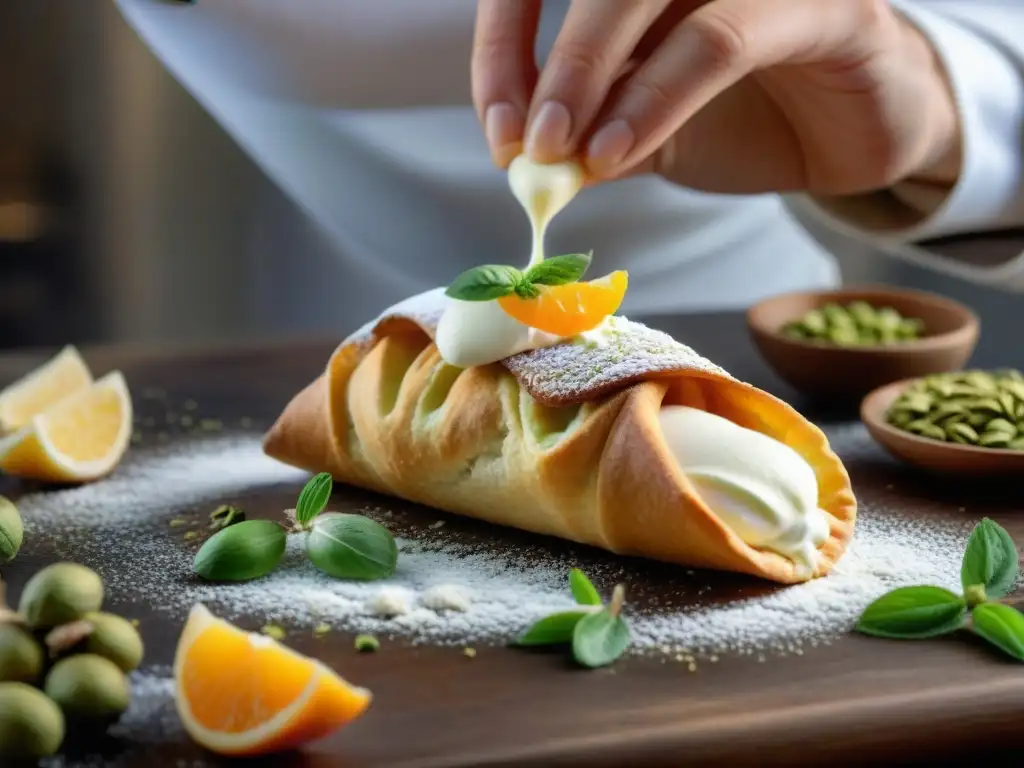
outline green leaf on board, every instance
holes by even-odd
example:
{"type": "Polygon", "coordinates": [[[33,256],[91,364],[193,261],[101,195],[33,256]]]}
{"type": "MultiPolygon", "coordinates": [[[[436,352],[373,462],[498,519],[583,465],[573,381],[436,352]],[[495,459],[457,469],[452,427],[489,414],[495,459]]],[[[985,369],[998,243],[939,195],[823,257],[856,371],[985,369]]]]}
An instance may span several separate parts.
{"type": "Polygon", "coordinates": [[[623,585],[617,585],[608,607],[582,618],[576,625],[573,631],[572,645],[573,655],[578,664],[590,668],[595,668],[609,665],[619,658],[625,651],[631,640],[630,629],[621,614],[624,597],[623,585]]]}
{"type": "Polygon", "coordinates": [[[1024,615],[1012,606],[996,603],[986,603],[977,606],[972,612],[972,628],[974,632],[994,645],[1010,656],[1020,661],[1024,661],[1024,615]]]}
{"type": "Polygon", "coordinates": [[[896,639],[922,639],[949,633],[963,626],[965,622],[966,606],[964,599],[949,590],[932,586],[910,586],[896,589],[878,598],[865,609],[856,626],[857,630],[865,634],[896,639]]]}
{"type": "Polygon", "coordinates": [[[1019,559],[1016,546],[1006,530],[990,519],[984,518],[974,529],[970,535],[964,555],[961,571],[961,579],[964,590],[976,585],[983,585],[988,599],[997,599],[1006,595],[1015,587],[1019,574],[1019,559]]]}
{"type": "Polygon", "coordinates": [[[308,557],[315,567],[327,574],[338,578],[368,581],[386,578],[394,574],[397,564],[398,550],[392,534],[382,524],[361,515],[330,512],[319,516],[314,522],[306,543],[308,557]]]}
{"type": "Polygon", "coordinates": [[[302,526],[306,526],[318,515],[324,510],[330,498],[333,488],[333,480],[330,473],[322,472],[310,479],[300,493],[295,512],[296,519],[302,526]]]}
{"type": "Polygon", "coordinates": [[[282,527],[275,522],[264,520],[252,520],[235,524],[221,530],[205,542],[196,554],[193,567],[196,574],[207,581],[245,581],[261,577],[274,569],[283,557],[286,545],[286,534],[282,527]]]}
{"type": "Polygon", "coordinates": [[[570,643],[573,639],[573,631],[580,620],[592,614],[592,611],[584,610],[571,610],[553,614],[538,620],[515,641],[515,645],[526,646],[538,646],[570,643]]]}
{"type": "Polygon", "coordinates": [[[572,568],[569,574],[569,580],[571,593],[578,604],[593,606],[602,604],[601,598],[596,588],[584,573],[579,568],[572,568]]]}

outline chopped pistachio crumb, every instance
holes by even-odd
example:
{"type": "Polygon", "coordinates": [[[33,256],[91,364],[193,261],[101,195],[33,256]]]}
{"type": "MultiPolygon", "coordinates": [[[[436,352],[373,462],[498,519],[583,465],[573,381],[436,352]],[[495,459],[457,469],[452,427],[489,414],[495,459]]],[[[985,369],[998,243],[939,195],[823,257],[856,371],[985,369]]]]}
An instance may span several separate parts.
{"type": "Polygon", "coordinates": [[[469,647],[463,649],[463,655],[469,658],[475,658],[477,654],[476,649],[469,647]]]}
{"type": "Polygon", "coordinates": [[[328,624],[324,623],[320,623],[314,627],[313,632],[314,636],[318,637],[322,637],[330,632],[331,628],[328,624]]]}
{"type": "Polygon", "coordinates": [[[189,520],[185,518],[175,518],[169,521],[169,525],[172,527],[179,527],[186,526],[190,524],[189,520]]]}
{"type": "Polygon", "coordinates": [[[183,537],[185,541],[190,541],[195,539],[199,537],[199,532],[195,531],[187,531],[183,537]]]}
{"type": "Polygon", "coordinates": [[[208,431],[215,431],[219,430],[223,427],[223,423],[217,419],[202,419],[200,422],[200,429],[208,431]]]}
{"type": "Polygon", "coordinates": [[[272,624],[268,624],[261,628],[261,633],[276,640],[282,640],[286,635],[286,631],[280,626],[272,624]]]}
{"type": "Polygon", "coordinates": [[[375,636],[368,634],[359,634],[354,641],[354,647],[359,652],[375,652],[379,650],[380,644],[375,636]]]}

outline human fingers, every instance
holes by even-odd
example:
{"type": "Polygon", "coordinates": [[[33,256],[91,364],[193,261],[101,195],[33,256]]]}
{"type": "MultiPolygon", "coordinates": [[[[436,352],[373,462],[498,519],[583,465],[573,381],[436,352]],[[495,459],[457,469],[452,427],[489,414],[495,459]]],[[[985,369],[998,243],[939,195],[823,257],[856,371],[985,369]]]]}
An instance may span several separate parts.
{"type": "Polygon", "coordinates": [[[531,101],[527,122],[525,151],[537,162],[557,162],[573,155],[621,70],[638,42],[671,0],[573,0],[558,36],[545,63],[531,101]]]}
{"type": "Polygon", "coordinates": [[[534,53],[535,41],[543,0],[479,0],[478,4],[471,61],[471,76],[473,101],[495,163],[504,168],[520,151],[531,96],[537,81],[537,71],[534,53]]]}
{"type": "Polygon", "coordinates": [[[794,63],[830,57],[837,61],[845,57],[852,65],[867,57],[898,24],[886,3],[876,0],[714,0],[697,8],[680,22],[604,108],[596,131],[589,139],[584,160],[589,174],[597,178],[616,178],[645,159],[666,142],[692,116],[722,92],[753,71],[784,63],[794,63]]]}

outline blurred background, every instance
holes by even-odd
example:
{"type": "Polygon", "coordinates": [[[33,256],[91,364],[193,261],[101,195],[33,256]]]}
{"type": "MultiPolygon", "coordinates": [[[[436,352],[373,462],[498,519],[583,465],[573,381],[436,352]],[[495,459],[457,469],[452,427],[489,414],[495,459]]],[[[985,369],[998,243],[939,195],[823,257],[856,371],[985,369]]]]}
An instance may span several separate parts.
{"type": "MultiPolygon", "coordinates": [[[[344,280],[337,280],[337,294],[303,299],[302,284],[331,273],[330,253],[315,227],[251,162],[161,66],[125,24],[112,3],[95,0],[0,1],[0,250],[0,348],[94,342],[187,342],[276,337],[309,333],[336,334],[351,330],[332,328],[323,302],[344,299],[344,280]],[[277,274],[263,255],[278,248],[294,254],[287,274],[277,274]],[[291,286],[286,302],[279,299],[284,284],[291,286]]],[[[1024,321],[1024,300],[1015,295],[968,284],[930,272],[829,233],[815,232],[838,257],[847,282],[884,282],[935,290],[966,302],[988,319],[999,317],[999,323],[1024,321]]],[[[945,249],[970,249],[971,243],[942,243],[945,249]]],[[[1008,254],[1021,246],[1008,237],[1002,245],[1008,254]]]]}

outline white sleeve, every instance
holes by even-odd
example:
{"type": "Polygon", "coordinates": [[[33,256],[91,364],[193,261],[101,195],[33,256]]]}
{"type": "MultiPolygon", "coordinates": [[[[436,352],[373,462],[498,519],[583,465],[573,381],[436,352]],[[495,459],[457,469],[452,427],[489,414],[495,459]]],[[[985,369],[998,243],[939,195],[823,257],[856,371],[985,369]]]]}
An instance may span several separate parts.
{"type": "MultiPolygon", "coordinates": [[[[910,253],[903,245],[945,235],[989,231],[1024,226],[1024,2],[1017,0],[892,0],[892,4],[930,40],[949,74],[960,114],[963,134],[963,165],[960,178],[951,190],[937,190],[906,182],[879,194],[824,200],[805,198],[798,205],[833,228],[862,239],[867,238],[886,244],[896,253],[910,253]]],[[[981,268],[932,256],[932,266],[970,280],[1024,288],[1024,252],[1018,258],[996,267],[981,268]]],[[[916,248],[914,261],[922,261],[923,252],[916,248]]]]}

